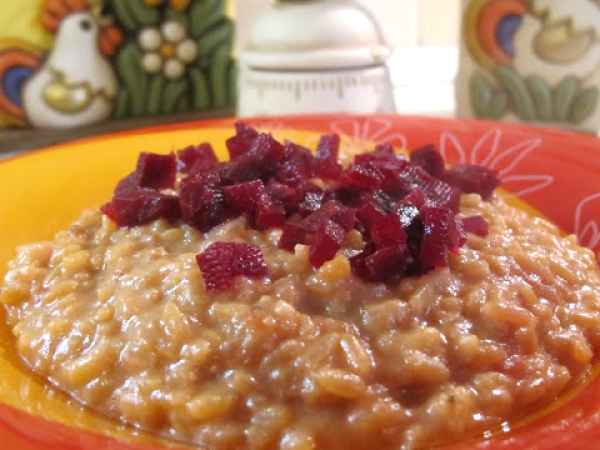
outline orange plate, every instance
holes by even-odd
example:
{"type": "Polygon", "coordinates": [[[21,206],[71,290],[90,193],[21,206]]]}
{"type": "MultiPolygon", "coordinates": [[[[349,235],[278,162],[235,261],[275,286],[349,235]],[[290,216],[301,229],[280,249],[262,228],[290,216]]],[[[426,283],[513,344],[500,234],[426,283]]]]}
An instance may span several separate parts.
{"type": "MultiPolygon", "coordinates": [[[[255,125],[309,146],[314,146],[320,132],[337,132],[343,134],[346,145],[358,148],[368,141],[412,148],[434,143],[450,163],[471,163],[484,165],[498,170],[505,188],[520,197],[569,232],[576,233],[584,245],[600,251],[600,140],[588,136],[556,131],[493,123],[391,116],[305,116],[250,120],[255,125]]],[[[117,180],[132,169],[139,150],[166,152],[204,141],[212,142],[222,156],[225,151],[223,142],[231,133],[232,120],[220,120],[152,128],[91,139],[48,149],[0,163],[0,231],[0,267],[4,267],[18,244],[47,239],[73,221],[83,209],[98,206],[109,197],[117,180]]],[[[98,416],[72,402],[23,369],[13,350],[12,336],[0,319],[0,447],[9,450],[160,450],[178,445],[127,428],[98,416]]],[[[562,399],[560,403],[507,434],[498,434],[485,441],[471,441],[452,446],[452,450],[494,449],[526,450],[600,449],[600,378],[562,399]]]]}

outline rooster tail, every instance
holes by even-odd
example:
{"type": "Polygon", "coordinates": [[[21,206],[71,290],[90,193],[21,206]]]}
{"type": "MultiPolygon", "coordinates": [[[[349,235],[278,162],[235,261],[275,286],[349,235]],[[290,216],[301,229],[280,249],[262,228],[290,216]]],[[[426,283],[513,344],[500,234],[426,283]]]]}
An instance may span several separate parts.
{"type": "Polygon", "coordinates": [[[31,77],[41,65],[42,58],[39,54],[32,50],[16,47],[9,47],[0,50],[0,126],[26,126],[26,115],[23,106],[23,98],[22,93],[25,81],[31,77]]]}

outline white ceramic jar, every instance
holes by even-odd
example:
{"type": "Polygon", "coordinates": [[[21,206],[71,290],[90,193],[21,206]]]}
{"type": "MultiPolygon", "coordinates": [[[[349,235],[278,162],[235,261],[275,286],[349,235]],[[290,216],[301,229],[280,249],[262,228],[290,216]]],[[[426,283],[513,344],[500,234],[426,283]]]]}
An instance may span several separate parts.
{"type": "Polygon", "coordinates": [[[392,85],[386,61],[390,54],[381,30],[373,16],[359,4],[351,0],[279,0],[258,17],[252,29],[249,41],[241,56],[239,116],[349,112],[354,113],[395,113],[392,85]]]}

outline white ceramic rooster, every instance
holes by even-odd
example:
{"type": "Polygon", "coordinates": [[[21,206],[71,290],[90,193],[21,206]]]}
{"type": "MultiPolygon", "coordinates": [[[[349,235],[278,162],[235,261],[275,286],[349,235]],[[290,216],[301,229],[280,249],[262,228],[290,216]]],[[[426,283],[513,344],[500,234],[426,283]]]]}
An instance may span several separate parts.
{"type": "Polygon", "coordinates": [[[60,25],[54,46],[50,54],[37,73],[25,82],[23,90],[23,107],[29,123],[35,127],[67,128],[78,127],[103,121],[111,115],[118,86],[116,77],[112,67],[101,53],[98,44],[100,26],[92,12],[79,12],[66,16],[60,25]]]}

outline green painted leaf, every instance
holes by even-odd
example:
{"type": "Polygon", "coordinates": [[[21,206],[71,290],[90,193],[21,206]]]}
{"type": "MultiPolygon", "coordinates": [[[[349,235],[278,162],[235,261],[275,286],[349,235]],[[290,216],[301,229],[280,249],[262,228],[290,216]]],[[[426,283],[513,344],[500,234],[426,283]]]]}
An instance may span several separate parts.
{"type": "Polygon", "coordinates": [[[525,82],[536,107],[537,119],[540,121],[548,122],[553,120],[553,112],[552,91],[548,83],[541,77],[534,75],[526,78],[525,82]]]}
{"type": "Polygon", "coordinates": [[[148,99],[147,103],[146,108],[147,113],[154,115],[160,114],[161,110],[162,100],[162,96],[164,88],[166,82],[165,78],[161,75],[157,75],[152,77],[149,84],[148,95],[148,99]]]}
{"type": "Polygon", "coordinates": [[[183,79],[175,81],[170,81],[166,83],[163,95],[163,101],[162,105],[161,112],[167,114],[172,114],[176,112],[177,106],[180,98],[190,91],[190,86],[187,79],[183,78],[183,79]]]}
{"type": "Polygon", "coordinates": [[[128,92],[124,89],[119,89],[117,96],[116,102],[115,109],[113,113],[113,116],[116,120],[125,118],[129,116],[129,97],[128,92]]]}
{"type": "Polygon", "coordinates": [[[134,116],[141,116],[145,111],[145,105],[146,91],[148,82],[148,78],[141,66],[142,55],[135,42],[129,42],[120,52],[117,58],[117,68],[120,78],[123,82],[125,87],[128,91],[130,104],[130,113],[134,116]]]}
{"type": "Polygon", "coordinates": [[[169,8],[169,9],[166,10],[165,15],[166,18],[171,20],[175,20],[182,24],[188,29],[189,29],[190,23],[190,19],[189,21],[188,14],[184,11],[176,11],[169,8]]]}
{"type": "Polygon", "coordinates": [[[502,66],[497,68],[494,72],[500,83],[505,89],[509,96],[512,108],[519,118],[524,121],[533,121],[536,117],[536,110],[534,102],[524,81],[514,69],[508,66],[502,66]]]}
{"type": "Polygon", "coordinates": [[[225,17],[225,2],[222,0],[201,0],[199,1],[193,2],[189,9],[190,25],[190,33],[194,38],[198,38],[222,19],[225,17]]]}
{"type": "Polygon", "coordinates": [[[487,118],[496,120],[500,119],[506,115],[508,111],[509,105],[509,96],[506,92],[502,91],[495,91],[492,99],[487,108],[487,118]]]}
{"type": "Polygon", "coordinates": [[[228,99],[230,105],[237,105],[239,86],[238,81],[239,69],[236,61],[231,60],[229,68],[229,92],[228,99]]]}
{"type": "Polygon", "coordinates": [[[230,50],[228,45],[223,45],[215,51],[210,70],[210,83],[213,99],[214,107],[221,108],[227,106],[228,102],[229,72],[228,72],[230,60],[230,50]]]}
{"type": "Polygon", "coordinates": [[[574,101],[569,116],[569,121],[576,125],[580,125],[592,116],[596,111],[600,97],[600,92],[598,88],[594,86],[581,90],[574,101]]]}
{"type": "Polygon", "coordinates": [[[230,50],[232,45],[234,30],[234,26],[230,19],[225,19],[220,22],[218,26],[209,31],[197,40],[201,59],[210,55],[223,45],[226,43],[230,50]]]}
{"type": "Polygon", "coordinates": [[[137,24],[135,19],[129,9],[127,5],[127,0],[111,0],[110,4],[111,4],[114,12],[121,25],[126,29],[130,31],[133,31],[137,29],[137,24]]]}
{"type": "Polygon", "coordinates": [[[193,90],[193,109],[196,111],[205,111],[211,107],[211,95],[208,81],[203,72],[195,68],[190,70],[190,74],[193,90]]]}
{"type": "Polygon", "coordinates": [[[476,117],[481,118],[488,118],[488,107],[494,95],[494,89],[492,85],[485,76],[480,73],[475,73],[471,76],[469,85],[471,102],[472,109],[476,117]]]}
{"type": "Polygon", "coordinates": [[[149,26],[158,25],[161,21],[161,16],[159,8],[146,5],[144,0],[123,0],[129,10],[130,13],[136,22],[144,26],[149,26]]]}
{"type": "Polygon", "coordinates": [[[554,119],[558,122],[565,122],[568,118],[579,89],[579,80],[573,76],[568,76],[562,80],[556,87],[553,94],[553,99],[554,119]]]}

